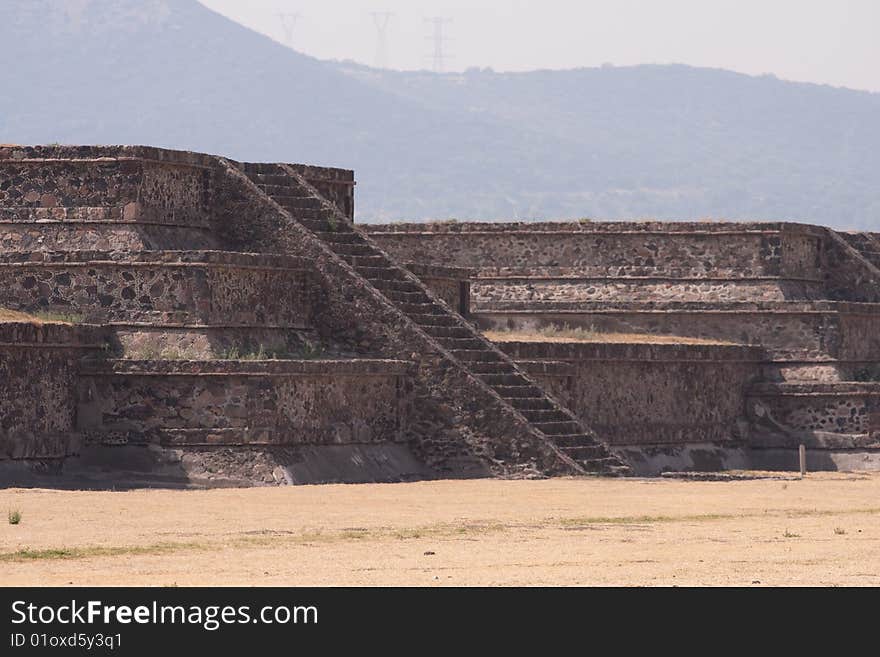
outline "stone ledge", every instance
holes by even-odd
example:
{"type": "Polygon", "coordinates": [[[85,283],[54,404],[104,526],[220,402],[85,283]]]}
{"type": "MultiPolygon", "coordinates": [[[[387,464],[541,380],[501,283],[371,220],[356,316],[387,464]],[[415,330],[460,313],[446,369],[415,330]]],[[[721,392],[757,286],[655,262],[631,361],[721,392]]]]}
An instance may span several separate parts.
{"type": "Polygon", "coordinates": [[[26,322],[0,322],[0,346],[7,346],[17,348],[34,348],[39,349],[56,348],[89,349],[102,348],[106,345],[109,333],[105,327],[96,325],[75,325],[60,323],[43,323],[36,320],[32,323],[26,322]]]}
{"type": "Polygon", "coordinates": [[[609,360],[632,361],[698,362],[725,362],[729,361],[761,363],[767,360],[764,351],[761,347],[742,345],[713,345],[678,343],[653,343],[647,340],[641,343],[567,342],[540,342],[522,341],[500,342],[496,343],[519,362],[546,359],[557,361],[609,360]]]}
{"type": "Polygon", "coordinates": [[[85,362],[81,371],[82,375],[161,376],[194,376],[199,377],[250,376],[273,377],[304,376],[330,376],[343,375],[366,376],[409,375],[413,373],[413,365],[410,361],[374,359],[326,359],[247,361],[241,360],[123,360],[116,359],[97,362],[85,362]]]}
{"type": "Polygon", "coordinates": [[[815,431],[804,431],[792,430],[788,433],[779,433],[756,431],[749,437],[749,446],[754,449],[763,449],[782,448],[797,449],[798,444],[804,444],[807,449],[814,450],[880,450],[880,438],[876,433],[852,434],[815,431]]]}
{"type": "Polygon", "coordinates": [[[822,279],[779,275],[775,276],[702,276],[690,274],[680,274],[664,273],[637,275],[595,275],[582,273],[582,269],[571,267],[572,273],[554,273],[534,274],[507,273],[490,270],[481,270],[474,278],[474,283],[491,282],[513,282],[522,281],[526,282],[603,283],[631,282],[640,283],[660,282],[687,283],[731,283],[772,282],[823,283],[822,279]]]}
{"type": "MultiPolygon", "coordinates": [[[[135,145],[77,146],[11,145],[0,147],[0,166],[6,163],[13,164],[38,164],[55,161],[84,162],[141,161],[206,169],[218,169],[220,156],[196,152],[135,145]]],[[[304,164],[288,164],[307,178],[315,179],[325,183],[336,184],[353,184],[354,173],[352,170],[328,167],[321,167],[304,164]]]]}
{"type": "Polygon", "coordinates": [[[137,213],[128,212],[122,207],[92,207],[80,206],[58,207],[5,206],[0,208],[0,224],[6,225],[37,226],[44,228],[59,225],[92,226],[96,225],[131,226],[154,226],[203,230],[211,230],[211,226],[207,223],[190,222],[182,223],[171,221],[143,220],[138,218],[137,213]]]}
{"type": "MultiPolygon", "coordinates": [[[[273,427],[252,427],[161,429],[155,432],[160,445],[169,447],[188,446],[222,446],[226,447],[289,446],[289,431],[279,431],[273,427]]],[[[349,441],[338,444],[351,447],[402,444],[407,441],[395,436],[393,440],[386,439],[369,442],[349,441]]],[[[317,446],[332,445],[335,443],[319,442],[313,443],[306,441],[293,444],[305,446],[317,446]]]]}
{"type": "Polygon", "coordinates": [[[297,270],[311,271],[311,264],[308,259],[296,256],[213,250],[178,251],[174,250],[136,251],[89,251],[21,252],[0,254],[0,267],[13,266],[50,266],[54,265],[77,266],[89,266],[107,264],[118,266],[152,266],[157,265],[180,266],[208,266],[297,270]]]}
{"type": "Polygon", "coordinates": [[[419,278],[440,279],[444,279],[456,281],[464,281],[472,279],[475,270],[471,268],[442,266],[427,264],[409,262],[405,262],[400,265],[409,271],[419,278]]]}
{"type": "MultiPolygon", "coordinates": [[[[551,376],[564,377],[576,375],[576,369],[572,363],[561,360],[535,360],[525,359],[517,357],[515,360],[518,365],[526,370],[531,376],[551,376]]],[[[497,343],[503,350],[508,343],[497,343]]]]}
{"type": "Polygon", "coordinates": [[[835,301],[764,301],[760,302],[740,301],[718,302],[688,301],[583,301],[575,302],[534,300],[532,301],[488,301],[479,303],[474,309],[475,314],[485,313],[492,314],[510,313],[514,314],[617,313],[730,313],[737,314],[760,313],[802,314],[821,314],[830,312],[869,315],[880,315],[880,303],[835,301]]]}
{"type": "Polygon", "coordinates": [[[845,396],[849,397],[856,396],[880,396],[880,382],[787,382],[755,384],[749,388],[748,395],[757,397],[761,396],[822,397],[845,396]]]}
{"type": "Polygon", "coordinates": [[[819,236],[825,233],[821,226],[793,222],[667,222],[646,220],[638,222],[583,222],[574,221],[542,222],[453,222],[383,224],[360,224],[361,228],[370,234],[385,235],[404,234],[426,236],[467,233],[472,234],[520,234],[524,235],[566,233],[597,234],[671,235],[676,234],[700,236],[707,235],[803,233],[819,236]]]}

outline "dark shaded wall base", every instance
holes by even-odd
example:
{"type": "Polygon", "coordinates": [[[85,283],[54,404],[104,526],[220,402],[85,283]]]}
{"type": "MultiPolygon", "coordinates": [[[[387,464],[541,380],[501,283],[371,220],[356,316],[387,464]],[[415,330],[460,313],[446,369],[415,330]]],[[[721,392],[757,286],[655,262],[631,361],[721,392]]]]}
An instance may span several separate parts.
{"type": "Polygon", "coordinates": [[[79,456],[45,461],[23,460],[0,461],[0,482],[7,486],[103,490],[120,490],[138,488],[204,488],[272,486],[331,483],[390,483],[434,478],[434,473],[418,461],[406,445],[394,444],[364,445],[339,445],[249,448],[245,447],[197,448],[176,449],[153,446],[85,447],[79,456]]]}
{"type": "MultiPolygon", "coordinates": [[[[665,472],[712,472],[730,470],[757,470],[791,472],[799,471],[799,451],[795,448],[756,449],[745,447],[725,447],[709,443],[673,446],[667,445],[628,446],[615,449],[616,454],[628,462],[636,476],[657,476],[665,472]]],[[[880,471],[880,450],[808,450],[806,450],[807,471],[880,471]]]]}

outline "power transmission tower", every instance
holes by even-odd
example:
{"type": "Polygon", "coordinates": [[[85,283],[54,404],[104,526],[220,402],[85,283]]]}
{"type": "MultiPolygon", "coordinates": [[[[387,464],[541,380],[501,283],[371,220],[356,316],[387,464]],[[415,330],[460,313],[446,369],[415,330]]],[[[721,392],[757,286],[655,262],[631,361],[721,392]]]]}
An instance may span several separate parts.
{"type": "Polygon", "coordinates": [[[375,59],[375,68],[388,68],[387,28],[389,21],[395,15],[391,12],[371,12],[375,26],[377,30],[377,45],[375,59]]]}
{"type": "Polygon", "coordinates": [[[432,34],[426,38],[433,41],[433,52],[430,56],[433,62],[433,71],[439,73],[444,71],[445,65],[445,61],[452,57],[445,51],[445,43],[450,40],[444,35],[444,26],[452,21],[452,19],[438,16],[424,19],[432,25],[432,34]]]}
{"type": "Polygon", "coordinates": [[[285,42],[289,47],[293,47],[293,37],[297,21],[302,17],[301,13],[283,12],[279,12],[278,17],[285,36],[285,42]]]}

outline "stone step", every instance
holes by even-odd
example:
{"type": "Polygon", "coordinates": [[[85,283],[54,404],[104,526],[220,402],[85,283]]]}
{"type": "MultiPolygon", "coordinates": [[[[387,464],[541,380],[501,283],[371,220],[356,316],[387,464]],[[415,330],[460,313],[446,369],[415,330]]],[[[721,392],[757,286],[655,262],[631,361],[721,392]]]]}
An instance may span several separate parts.
{"type": "Polygon", "coordinates": [[[297,198],[313,198],[309,192],[301,187],[298,183],[292,182],[288,184],[267,184],[259,183],[258,186],[263,191],[272,197],[297,198]]]}
{"type": "Polygon", "coordinates": [[[373,281],[381,280],[386,281],[405,281],[410,282],[402,271],[396,268],[387,266],[379,267],[369,267],[355,266],[358,273],[368,280],[373,281]]]}
{"type": "Polygon", "coordinates": [[[358,255],[350,256],[350,264],[356,268],[361,267],[375,267],[388,266],[388,261],[383,255],[358,255]]]}
{"type": "Polygon", "coordinates": [[[558,409],[521,409],[519,412],[531,422],[566,422],[570,420],[565,413],[558,409]]]}
{"type": "Polygon", "coordinates": [[[355,231],[335,232],[325,232],[315,231],[315,235],[326,242],[335,250],[335,244],[362,244],[369,247],[371,252],[375,252],[370,245],[365,242],[363,237],[355,231]]]}
{"type": "Polygon", "coordinates": [[[375,255],[375,250],[372,246],[365,242],[361,242],[359,243],[338,243],[331,245],[334,252],[345,259],[353,257],[370,256],[375,255]]]}
{"type": "Polygon", "coordinates": [[[420,287],[415,283],[407,279],[392,280],[381,278],[376,278],[366,277],[366,279],[377,288],[383,291],[415,292],[420,291],[420,287]]]}
{"type": "Polygon", "coordinates": [[[508,372],[492,373],[480,373],[476,376],[491,386],[513,386],[530,385],[529,381],[524,377],[517,373],[510,373],[511,368],[508,366],[508,372]]]}
{"type": "MultiPolygon", "coordinates": [[[[429,302],[421,303],[395,302],[395,304],[400,311],[409,316],[430,314],[436,311],[437,307],[435,304],[429,302]]],[[[467,337],[471,334],[468,331],[467,335],[451,335],[448,337],[467,337]]],[[[440,337],[439,335],[435,336],[429,330],[428,333],[434,337],[440,337]]],[[[456,329],[460,331],[465,329],[456,329]]]]}
{"type": "Polygon", "coordinates": [[[512,400],[524,398],[535,398],[547,400],[547,405],[552,407],[552,402],[543,395],[543,391],[535,386],[528,385],[522,386],[493,386],[500,396],[507,400],[512,400]]]}
{"type": "Polygon", "coordinates": [[[436,339],[444,347],[453,351],[468,350],[478,350],[485,349],[485,347],[481,341],[473,337],[464,337],[460,338],[452,337],[442,337],[436,339]]]}
{"type": "Polygon", "coordinates": [[[546,410],[555,409],[555,405],[545,396],[524,396],[520,397],[507,397],[507,401],[517,410],[546,410]]]}
{"type": "Polygon", "coordinates": [[[312,197],[282,196],[272,196],[272,199],[287,210],[308,209],[320,209],[324,207],[320,200],[312,197]]]}
{"type": "Polygon", "coordinates": [[[277,173],[273,174],[252,174],[251,177],[258,186],[269,185],[289,187],[293,189],[300,189],[301,185],[294,179],[289,176],[285,173],[277,173]]]}
{"type": "MultiPolygon", "coordinates": [[[[459,325],[450,327],[436,326],[427,326],[422,329],[434,338],[467,338],[473,335],[472,331],[459,325]]],[[[410,314],[426,314],[428,310],[433,311],[436,309],[436,305],[432,303],[430,304],[400,304],[402,310],[410,314]],[[403,308],[404,305],[411,306],[412,310],[403,308]]]]}
{"type": "Polygon", "coordinates": [[[582,429],[577,422],[570,420],[558,421],[548,422],[532,423],[534,427],[538,429],[543,433],[549,436],[560,435],[567,435],[576,433],[582,429]]]}
{"type": "Polygon", "coordinates": [[[566,447],[571,447],[592,446],[596,444],[595,438],[585,433],[579,432],[578,433],[568,434],[554,434],[549,436],[557,446],[561,448],[566,447]]]}
{"type": "Polygon", "coordinates": [[[409,317],[419,325],[425,327],[456,327],[461,326],[460,321],[452,315],[444,314],[427,313],[425,314],[413,314],[409,317]]]}
{"type": "Polygon", "coordinates": [[[420,311],[415,309],[414,312],[429,312],[436,311],[438,307],[426,294],[420,291],[416,292],[412,292],[399,290],[386,290],[385,295],[400,305],[416,306],[425,307],[420,311]]]}
{"type": "Polygon", "coordinates": [[[271,163],[244,163],[243,166],[244,170],[249,176],[256,175],[258,176],[263,175],[281,175],[287,178],[289,178],[281,168],[277,164],[271,163]]]}
{"type": "Polygon", "coordinates": [[[477,361],[493,362],[498,361],[502,362],[500,356],[496,354],[493,350],[487,349],[462,349],[460,350],[451,350],[451,353],[458,359],[466,362],[477,361]]]}
{"type": "Polygon", "coordinates": [[[598,459],[603,459],[608,457],[608,452],[603,445],[593,444],[594,445],[572,446],[560,447],[561,451],[575,461],[590,461],[598,459]]]}
{"type": "Polygon", "coordinates": [[[308,218],[297,215],[299,214],[294,214],[294,216],[298,222],[313,232],[333,232],[333,227],[326,219],[320,218],[308,218]]]}
{"type": "Polygon", "coordinates": [[[326,215],[326,210],[322,209],[298,208],[289,212],[299,221],[306,220],[324,220],[326,215]]]}
{"type": "MultiPolygon", "coordinates": [[[[508,374],[510,371],[510,367],[508,363],[501,361],[496,362],[474,362],[469,365],[469,368],[472,374],[478,375],[489,374],[508,374]]],[[[466,329],[458,329],[456,328],[448,330],[460,330],[464,331],[466,329]]]]}

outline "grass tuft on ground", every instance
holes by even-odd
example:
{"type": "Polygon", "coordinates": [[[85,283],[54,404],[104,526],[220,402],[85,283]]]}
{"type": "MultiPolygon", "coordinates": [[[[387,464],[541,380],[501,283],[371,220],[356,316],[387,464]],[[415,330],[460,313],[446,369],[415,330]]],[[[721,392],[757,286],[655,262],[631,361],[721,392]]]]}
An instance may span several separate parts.
{"type": "Polygon", "coordinates": [[[52,323],[75,324],[83,322],[83,316],[75,313],[37,312],[32,314],[0,308],[0,322],[9,322],[41,324],[52,323]]]}

